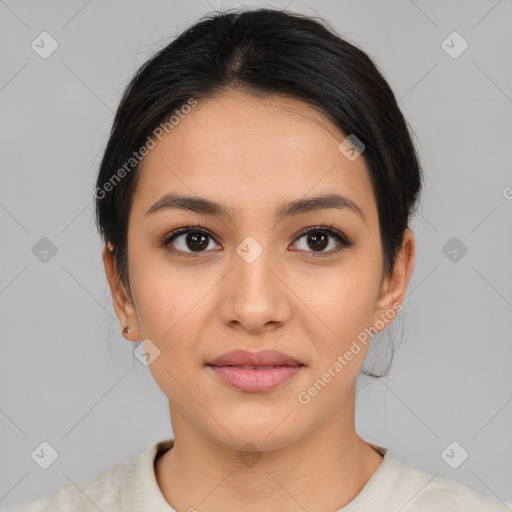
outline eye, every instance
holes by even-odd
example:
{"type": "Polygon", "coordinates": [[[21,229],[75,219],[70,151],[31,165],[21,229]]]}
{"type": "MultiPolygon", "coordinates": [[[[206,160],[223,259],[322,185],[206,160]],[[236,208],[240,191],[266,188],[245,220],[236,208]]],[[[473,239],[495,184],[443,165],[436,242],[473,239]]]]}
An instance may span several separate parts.
{"type": "MultiPolygon", "coordinates": [[[[299,233],[297,240],[305,239],[305,244],[295,244],[299,245],[298,250],[311,253],[311,257],[324,257],[336,254],[346,248],[351,246],[355,243],[349,240],[346,236],[329,226],[313,226],[306,229],[299,233]],[[334,239],[337,243],[337,247],[327,251],[323,250],[330,245],[330,239],[334,239]],[[311,251],[307,248],[314,249],[311,251]]],[[[215,240],[211,233],[207,230],[199,225],[195,226],[187,226],[175,229],[169,235],[164,238],[161,245],[168,251],[176,255],[187,257],[206,252],[208,249],[212,249],[211,242],[215,240]]]]}
{"type": "Polygon", "coordinates": [[[173,231],[163,240],[162,244],[165,249],[176,254],[186,256],[193,255],[195,253],[201,253],[210,248],[210,243],[213,239],[211,233],[207,230],[198,225],[199,226],[189,226],[178,228],[173,231]]]}
{"type": "Polygon", "coordinates": [[[329,226],[315,226],[303,230],[299,235],[298,240],[305,239],[305,243],[295,245],[298,245],[298,250],[303,250],[310,253],[311,252],[313,257],[324,257],[339,253],[340,251],[353,245],[354,243],[341,233],[329,226]],[[338,246],[333,249],[327,251],[323,250],[330,245],[330,239],[334,239],[337,243],[338,246]],[[308,248],[313,249],[310,252],[308,248]]]}

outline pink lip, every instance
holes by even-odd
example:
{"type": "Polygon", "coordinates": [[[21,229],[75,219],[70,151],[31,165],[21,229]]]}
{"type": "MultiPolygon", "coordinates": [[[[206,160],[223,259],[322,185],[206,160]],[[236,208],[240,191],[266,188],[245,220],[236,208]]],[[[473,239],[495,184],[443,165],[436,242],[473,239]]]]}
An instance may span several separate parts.
{"type": "Polygon", "coordinates": [[[268,391],[284,383],[297,374],[304,365],[296,359],[274,350],[265,350],[253,353],[243,350],[235,350],[224,354],[206,365],[222,380],[231,386],[243,391],[268,391]],[[275,368],[264,369],[254,368],[243,368],[243,366],[254,366],[258,367],[275,366],[275,368]]]}
{"type": "Polygon", "coordinates": [[[284,365],[291,366],[303,365],[300,361],[290,356],[274,350],[263,350],[256,352],[250,352],[242,349],[238,349],[226,353],[209,362],[208,365],[219,366],[241,366],[245,365],[252,366],[280,366],[284,365]]]}
{"type": "Polygon", "coordinates": [[[254,392],[270,390],[282,384],[290,379],[299,372],[302,366],[277,366],[272,369],[245,369],[241,367],[231,366],[210,366],[211,370],[222,380],[232,386],[240,390],[254,392]]]}

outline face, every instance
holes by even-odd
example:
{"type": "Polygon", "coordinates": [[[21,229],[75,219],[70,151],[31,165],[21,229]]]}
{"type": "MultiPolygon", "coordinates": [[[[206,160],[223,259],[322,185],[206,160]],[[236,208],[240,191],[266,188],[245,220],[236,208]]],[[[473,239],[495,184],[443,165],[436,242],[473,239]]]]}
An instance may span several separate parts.
{"type": "Polygon", "coordinates": [[[143,159],[130,213],[128,232],[128,260],[133,303],[122,287],[115,285],[107,251],[104,258],[117,312],[123,325],[131,325],[133,341],[143,340],[147,351],[161,351],[148,368],[168,400],[173,419],[224,445],[238,449],[249,440],[265,451],[285,446],[317,430],[337,415],[349,414],[355,380],[365,357],[367,344],[358,341],[359,351],[351,349],[367,327],[378,331],[391,323],[393,304],[401,304],[412,267],[412,239],[393,279],[385,279],[376,203],[363,155],[351,161],[338,147],[344,137],[322,115],[298,100],[280,96],[257,98],[239,93],[226,93],[218,98],[201,100],[143,159]],[[270,389],[256,391],[237,388],[221,379],[208,363],[234,348],[254,352],[272,348],[302,363],[289,379],[270,389]],[[205,198],[226,208],[228,213],[164,207],[147,211],[168,193],[205,198]],[[343,197],[345,206],[318,203],[286,210],[286,204],[335,194],[343,197]],[[189,231],[172,234],[175,229],[189,227],[189,231]],[[382,314],[387,315],[385,324],[377,322],[382,314]],[[324,384],[309,391],[320,378],[324,384]]]}

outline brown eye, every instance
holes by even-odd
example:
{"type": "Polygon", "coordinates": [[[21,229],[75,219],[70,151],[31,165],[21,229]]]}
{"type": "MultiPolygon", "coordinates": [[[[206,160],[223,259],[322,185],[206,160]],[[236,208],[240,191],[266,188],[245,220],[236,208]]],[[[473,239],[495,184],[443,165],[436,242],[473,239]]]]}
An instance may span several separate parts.
{"type": "Polygon", "coordinates": [[[185,235],[185,245],[189,248],[195,252],[197,251],[201,251],[207,248],[209,244],[208,241],[208,236],[201,233],[196,233],[192,232],[185,235]]]}
{"type": "Polygon", "coordinates": [[[346,248],[350,247],[354,242],[351,241],[343,235],[330,227],[322,226],[316,226],[305,230],[298,236],[297,240],[305,239],[305,243],[300,244],[296,242],[297,249],[306,252],[312,253],[312,256],[328,256],[337,253],[346,248]],[[326,251],[326,250],[330,245],[331,249],[326,251]]]}
{"type": "Polygon", "coordinates": [[[321,232],[317,232],[315,233],[311,233],[307,234],[307,240],[308,246],[315,250],[321,251],[325,249],[328,245],[329,235],[321,232]]]}
{"type": "Polygon", "coordinates": [[[205,228],[189,226],[174,230],[163,242],[163,246],[170,251],[174,253],[188,255],[192,253],[204,253],[210,246],[213,239],[210,233],[204,229],[205,228]]]}

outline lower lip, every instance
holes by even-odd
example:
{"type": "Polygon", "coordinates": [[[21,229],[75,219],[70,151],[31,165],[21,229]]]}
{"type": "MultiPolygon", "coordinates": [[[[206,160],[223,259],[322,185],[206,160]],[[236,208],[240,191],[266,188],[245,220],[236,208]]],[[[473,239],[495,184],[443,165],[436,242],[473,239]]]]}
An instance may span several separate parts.
{"type": "Polygon", "coordinates": [[[272,369],[244,369],[240,367],[232,366],[208,366],[221,380],[240,390],[253,392],[270,390],[288,381],[299,372],[302,366],[277,366],[272,369]]]}

